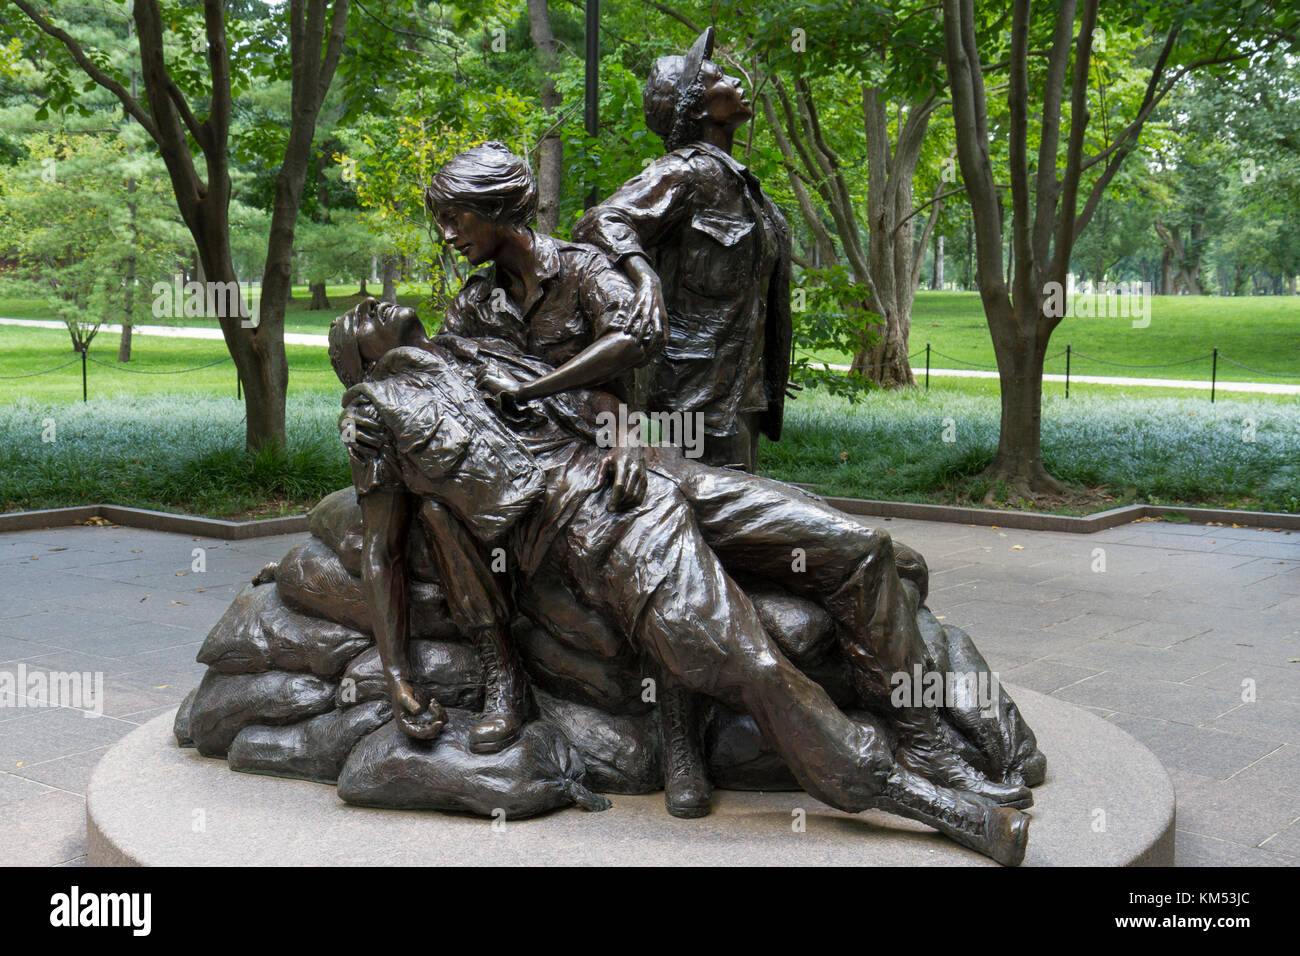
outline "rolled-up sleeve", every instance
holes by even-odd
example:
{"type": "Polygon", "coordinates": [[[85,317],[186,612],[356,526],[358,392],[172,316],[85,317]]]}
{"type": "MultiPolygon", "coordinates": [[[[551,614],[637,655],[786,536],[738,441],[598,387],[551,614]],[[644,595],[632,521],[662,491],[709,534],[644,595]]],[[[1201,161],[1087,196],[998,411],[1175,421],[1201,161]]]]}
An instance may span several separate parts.
{"type": "Polygon", "coordinates": [[[635,339],[649,359],[663,350],[667,331],[661,322],[639,314],[635,305],[635,290],[631,283],[602,253],[591,253],[584,264],[579,286],[580,307],[592,324],[592,340],[597,340],[611,332],[621,332],[635,339]]]}
{"type": "Polygon", "coordinates": [[[635,254],[646,256],[645,248],[655,246],[662,235],[676,227],[687,214],[691,205],[694,179],[690,163],[680,156],[670,153],[654,161],[639,175],[629,180],[605,201],[587,211],[575,226],[573,234],[575,240],[595,245],[620,265],[629,256],[635,254]]]}

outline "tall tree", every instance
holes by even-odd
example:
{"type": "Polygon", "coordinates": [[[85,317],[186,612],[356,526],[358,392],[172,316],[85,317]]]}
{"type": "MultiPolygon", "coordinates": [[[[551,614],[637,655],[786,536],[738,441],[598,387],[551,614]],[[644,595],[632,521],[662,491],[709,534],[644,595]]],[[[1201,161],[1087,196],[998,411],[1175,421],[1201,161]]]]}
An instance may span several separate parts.
{"type": "Polygon", "coordinates": [[[929,201],[915,205],[914,190],[931,119],[944,102],[936,76],[940,62],[937,50],[939,27],[920,2],[908,2],[863,18],[858,3],[843,1],[808,7],[772,4],[728,4],[731,25],[752,35],[751,50],[730,53],[733,67],[749,72],[804,223],[813,238],[814,261],[822,265],[843,264],[865,293],[858,314],[862,332],[854,354],[852,370],[888,388],[916,384],[907,356],[912,309],[926,247],[948,188],[932,175],[936,186],[929,201]],[[860,173],[865,158],[865,183],[860,173]]]}
{"type": "Polygon", "coordinates": [[[541,104],[548,118],[554,118],[553,126],[545,134],[538,145],[538,229],[545,234],[553,233],[558,229],[560,212],[560,192],[563,179],[563,140],[558,129],[559,113],[562,97],[557,87],[555,75],[559,67],[558,47],[551,23],[547,0],[527,0],[531,39],[536,47],[541,75],[541,104]]]}
{"type": "MultiPolygon", "coordinates": [[[[54,21],[52,12],[26,0],[10,0],[37,28],[63,46],[77,67],[98,85],[111,92],[152,139],[164,161],[182,219],[193,237],[204,281],[224,284],[238,283],[231,252],[229,213],[231,194],[229,142],[234,87],[266,72],[278,55],[276,42],[239,26],[235,39],[250,48],[263,43],[262,50],[245,49],[250,67],[233,76],[226,0],[203,0],[203,29],[194,36],[190,50],[207,54],[204,69],[168,50],[168,39],[187,27],[183,11],[157,0],[134,0],[132,10],[145,97],[142,103],[118,77],[101,66],[102,59],[54,21]],[[203,159],[203,173],[196,167],[196,154],[203,159]]],[[[284,315],[290,292],[293,239],[318,113],[334,76],[346,36],[349,0],[291,0],[287,5],[291,116],[280,171],[276,179],[259,312],[255,323],[241,309],[218,319],[242,383],[246,409],[246,444],[252,449],[285,443],[285,405],[288,371],[284,348],[284,315]]]]}
{"type": "Polygon", "coordinates": [[[1296,14],[1279,12],[1268,2],[1252,2],[1244,19],[1234,4],[1157,2],[1119,9],[1106,31],[1099,28],[1099,0],[1064,0],[1035,14],[1029,0],[1012,0],[1008,49],[999,40],[1006,11],[968,0],[942,0],[944,51],[956,125],[957,152],[973,216],[979,290],[994,345],[1001,387],[1001,431],[989,477],[1006,482],[1023,497],[1063,489],[1043,466],[1041,450],[1041,405],[1043,364],[1050,337],[1065,313],[1052,305],[1066,286],[1071,255],[1077,235],[1086,228],[1110,182],[1136,144],[1151,113],[1177,83],[1194,69],[1245,59],[1278,36],[1294,36],[1296,14]],[[1143,96],[1125,122],[1107,122],[1104,138],[1094,138],[1088,153],[1094,45],[1099,37],[1139,31],[1143,23],[1158,30],[1143,96]],[[1011,191],[1010,269],[1003,269],[1004,215],[989,146],[992,137],[984,75],[992,67],[987,54],[1006,58],[1009,162],[1006,179],[1011,191]],[[1037,113],[1037,159],[1031,163],[1030,109],[1037,113]],[[1030,62],[1044,61],[1031,78],[1030,62]],[[1063,117],[1068,124],[1068,137],[1062,145],[1063,117]]]}

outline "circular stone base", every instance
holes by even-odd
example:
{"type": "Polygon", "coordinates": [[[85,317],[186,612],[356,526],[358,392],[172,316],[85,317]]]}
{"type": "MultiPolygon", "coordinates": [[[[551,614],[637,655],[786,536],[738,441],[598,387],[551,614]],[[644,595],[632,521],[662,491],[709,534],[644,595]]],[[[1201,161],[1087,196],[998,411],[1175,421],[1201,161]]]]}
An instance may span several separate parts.
{"type": "MultiPolygon", "coordinates": [[[[701,820],[677,820],[665,814],[662,794],[611,797],[613,809],[594,814],[572,808],[529,820],[501,822],[445,813],[365,809],[343,804],[332,785],[232,772],[224,762],[175,745],[170,714],[153,719],[113,747],[97,765],[87,795],[89,865],[522,865],[573,864],[608,865],[997,865],[917,823],[876,811],[853,815],[833,810],[803,793],[717,792],[713,814],[701,820]]],[[[1168,775],[1152,753],[1120,729],[1072,705],[1027,690],[1008,687],[1048,758],[1048,779],[1035,792],[1026,865],[1173,865],[1175,795],[1168,775]]]]}

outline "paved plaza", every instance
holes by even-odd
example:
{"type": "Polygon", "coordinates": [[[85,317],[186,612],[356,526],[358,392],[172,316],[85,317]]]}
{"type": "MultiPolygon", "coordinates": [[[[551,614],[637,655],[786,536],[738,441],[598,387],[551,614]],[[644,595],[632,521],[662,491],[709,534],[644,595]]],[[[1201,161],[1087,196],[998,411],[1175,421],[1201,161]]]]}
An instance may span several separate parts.
{"type": "MultiPolygon", "coordinates": [[[[1088,708],[1144,742],[1168,768],[1177,792],[1177,857],[1180,865],[1295,865],[1300,862],[1300,533],[1144,521],[1092,535],[1021,531],[917,521],[868,519],[924,553],[932,572],[931,607],[944,621],[967,628],[1001,678],[1088,708]]],[[[19,706],[21,699],[0,705],[0,864],[73,865],[85,862],[84,792],[94,766],[109,746],[147,720],[176,706],[204,671],[193,659],[205,635],[250,576],[304,538],[303,534],[230,542],[117,527],[73,527],[0,535],[0,677],[44,671],[103,674],[102,717],[88,717],[76,708],[19,706]]]]}

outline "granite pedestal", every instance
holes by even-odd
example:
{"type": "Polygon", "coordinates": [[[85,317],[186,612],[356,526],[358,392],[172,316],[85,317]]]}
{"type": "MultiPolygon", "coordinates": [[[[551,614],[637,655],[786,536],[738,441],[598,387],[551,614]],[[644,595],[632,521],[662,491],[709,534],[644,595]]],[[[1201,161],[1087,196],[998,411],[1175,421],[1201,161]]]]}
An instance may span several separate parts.
{"type": "MultiPolygon", "coordinates": [[[[919,824],[879,812],[850,815],[829,808],[803,793],[718,792],[712,816],[686,822],[666,816],[662,795],[612,796],[613,808],[596,814],[572,809],[529,820],[503,822],[439,813],[363,809],[343,804],[334,786],[232,772],[225,763],[175,746],[170,713],[139,728],[108,751],[94,772],[86,798],[89,865],[549,865],[997,865],[919,824]]],[[[1026,865],[1173,865],[1175,796],[1167,773],[1152,753],[1118,727],[1070,704],[1020,688],[1008,687],[1049,758],[1048,780],[1036,790],[1026,865]]]]}

